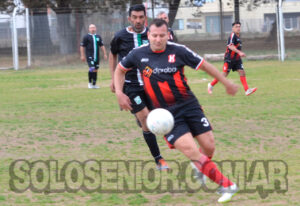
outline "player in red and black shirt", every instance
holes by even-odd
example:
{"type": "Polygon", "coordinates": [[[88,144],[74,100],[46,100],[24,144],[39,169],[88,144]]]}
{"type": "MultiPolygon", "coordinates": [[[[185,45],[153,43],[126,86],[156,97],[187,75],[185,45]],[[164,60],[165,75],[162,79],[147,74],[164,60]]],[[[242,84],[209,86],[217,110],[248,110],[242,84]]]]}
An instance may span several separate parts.
{"type": "MultiPolygon", "coordinates": [[[[223,73],[225,77],[228,76],[229,73],[231,69],[234,71],[238,71],[238,72],[240,76],[240,80],[243,85],[245,92],[247,96],[253,93],[258,89],[256,88],[249,88],[247,83],[246,76],[243,66],[241,58],[247,56],[241,51],[242,49],[242,42],[240,38],[240,31],[241,23],[237,21],[232,24],[232,32],[228,38],[227,47],[224,57],[223,73]]],[[[213,86],[217,84],[219,80],[215,79],[210,83],[208,85],[208,93],[212,95],[213,87],[213,86]]]]}
{"type": "Polygon", "coordinates": [[[115,84],[116,94],[120,107],[126,110],[132,110],[131,102],[128,96],[122,92],[124,78],[127,71],[139,70],[143,77],[144,83],[144,89],[155,107],[159,107],[167,109],[173,114],[175,121],[174,127],[170,133],[166,134],[165,138],[169,146],[171,145],[180,151],[191,160],[194,168],[199,172],[201,172],[222,187],[222,195],[218,201],[223,202],[229,201],[238,190],[237,186],[221,173],[211,159],[215,148],[214,142],[214,138],[210,124],[205,116],[197,99],[188,86],[186,78],[184,74],[184,66],[189,66],[194,69],[199,69],[203,70],[223,83],[228,94],[233,95],[237,92],[238,86],[232,83],[228,80],[213,66],[207,62],[201,57],[184,46],[174,43],[168,42],[168,33],[167,24],[164,20],[156,19],[149,26],[148,37],[150,44],[132,50],[118,65],[115,72],[115,84]],[[202,154],[194,140],[194,138],[197,140],[202,150],[202,154]]]}
{"type": "MultiPolygon", "coordinates": [[[[109,57],[109,62],[111,74],[112,78],[111,87],[112,92],[114,92],[114,83],[113,79],[114,73],[117,63],[117,56],[120,62],[132,49],[148,43],[147,30],[145,26],[146,14],[145,8],[142,4],[130,6],[128,19],[131,25],[124,29],[116,33],[114,37],[111,42],[111,51],[109,57]]],[[[165,170],[169,169],[168,165],[161,155],[160,152],[155,135],[149,131],[146,125],[146,119],[148,114],[151,109],[148,99],[144,91],[143,86],[143,81],[140,74],[139,70],[132,70],[126,74],[124,87],[123,90],[130,99],[132,104],[132,108],[131,112],[136,116],[138,124],[142,127],[143,133],[144,138],[156,163],[159,170],[165,170]]]]}

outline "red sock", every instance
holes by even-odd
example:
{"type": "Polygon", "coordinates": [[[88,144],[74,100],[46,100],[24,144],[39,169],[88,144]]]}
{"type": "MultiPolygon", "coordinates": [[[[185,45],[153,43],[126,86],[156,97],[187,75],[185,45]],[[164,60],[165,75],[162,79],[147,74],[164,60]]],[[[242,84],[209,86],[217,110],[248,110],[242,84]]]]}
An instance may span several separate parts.
{"type": "Polygon", "coordinates": [[[210,160],[207,156],[203,155],[202,155],[199,161],[194,161],[194,163],[199,170],[213,181],[222,186],[226,188],[227,187],[233,185],[233,183],[219,171],[217,167],[214,162],[210,160]]]}
{"type": "Polygon", "coordinates": [[[211,82],[212,87],[213,86],[219,82],[217,81],[219,80],[215,79],[211,82]]]}
{"type": "MultiPolygon", "coordinates": [[[[200,153],[205,155],[202,151],[200,147],[199,149],[200,153]]],[[[206,156],[211,160],[213,156],[213,155],[211,156],[206,156]]]]}
{"type": "Polygon", "coordinates": [[[240,76],[240,80],[243,85],[245,91],[247,91],[249,87],[248,86],[246,79],[246,77],[244,76],[240,76]]]}

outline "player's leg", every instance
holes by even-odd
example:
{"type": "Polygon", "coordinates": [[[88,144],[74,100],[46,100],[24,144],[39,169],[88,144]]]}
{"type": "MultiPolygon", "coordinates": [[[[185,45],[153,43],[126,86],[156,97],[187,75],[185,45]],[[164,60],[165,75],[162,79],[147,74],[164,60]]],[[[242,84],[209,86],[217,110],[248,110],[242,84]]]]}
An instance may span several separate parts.
{"type": "Polygon", "coordinates": [[[88,84],[88,88],[91,89],[92,87],[92,73],[89,69],[88,74],[88,79],[89,83],[88,84]]]}
{"type": "Polygon", "coordinates": [[[196,139],[198,142],[200,146],[200,147],[199,151],[203,154],[207,156],[208,158],[212,159],[215,150],[215,146],[214,137],[212,131],[209,131],[205,133],[197,136],[196,139]]]}
{"type": "Polygon", "coordinates": [[[245,93],[247,96],[253,93],[258,89],[256,88],[249,88],[246,78],[246,74],[244,70],[243,65],[241,61],[239,61],[235,66],[235,70],[237,70],[239,74],[240,78],[240,80],[244,88],[245,92],[245,93]]]}
{"type": "Polygon", "coordinates": [[[93,73],[93,85],[94,89],[98,89],[100,87],[96,85],[98,73],[98,68],[99,68],[97,64],[95,67],[95,69],[93,73]]]}
{"type": "Polygon", "coordinates": [[[167,164],[161,155],[159,147],[157,143],[157,141],[156,137],[153,133],[149,131],[146,124],[146,120],[149,113],[149,109],[148,109],[146,104],[147,100],[145,100],[145,94],[143,88],[139,91],[129,86],[126,86],[124,90],[128,97],[130,98],[132,105],[133,110],[131,111],[136,117],[140,123],[143,131],[143,136],[146,143],[156,163],[159,170],[164,170],[169,169],[168,165],[167,164]]]}
{"type": "Polygon", "coordinates": [[[89,67],[89,71],[88,75],[89,77],[89,81],[88,88],[92,89],[94,88],[93,83],[94,79],[94,75],[95,65],[92,57],[87,57],[87,62],[89,67]]]}
{"type": "MultiPolygon", "coordinates": [[[[219,81],[215,78],[212,82],[208,83],[208,90],[207,90],[209,94],[212,94],[213,90],[213,88],[218,82],[219,81]]],[[[227,77],[230,71],[230,67],[228,66],[230,66],[228,62],[225,62],[223,66],[223,70],[222,74],[226,77],[227,77]]]]}
{"type": "Polygon", "coordinates": [[[231,200],[232,196],[236,193],[238,189],[237,186],[221,173],[214,162],[211,160],[205,155],[200,153],[191,133],[186,133],[177,139],[174,144],[175,148],[182,152],[186,157],[192,161],[197,169],[208,177],[213,181],[221,186],[222,190],[222,195],[219,199],[218,202],[227,202],[231,200]]]}

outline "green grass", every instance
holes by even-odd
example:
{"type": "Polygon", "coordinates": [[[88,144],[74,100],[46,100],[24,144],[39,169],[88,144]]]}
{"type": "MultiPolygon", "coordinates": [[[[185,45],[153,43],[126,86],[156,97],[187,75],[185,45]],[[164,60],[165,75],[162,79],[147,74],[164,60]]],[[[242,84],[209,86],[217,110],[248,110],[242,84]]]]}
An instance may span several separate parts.
{"type": "MultiPolygon", "coordinates": [[[[218,195],[201,191],[194,192],[172,193],[156,190],[151,192],[125,193],[99,192],[95,191],[91,193],[80,190],[76,192],[52,193],[36,193],[29,190],[22,193],[14,193],[9,186],[9,169],[12,162],[18,159],[25,159],[31,162],[38,160],[58,160],[59,169],[66,161],[77,160],[83,162],[87,160],[153,160],[144,141],[140,130],[136,125],[135,119],[129,112],[121,112],[114,96],[109,90],[110,78],[108,69],[100,69],[99,78],[100,90],[87,90],[87,69],[73,66],[69,68],[65,67],[59,68],[37,68],[17,71],[9,70],[0,72],[0,205],[176,205],[207,205],[211,204],[215,205],[218,195]]],[[[206,115],[214,127],[216,146],[215,160],[245,160],[251,162],[255,160],[284,160],[288,165],[288,192],[284,194],[272,193],[265,199],[261,199],[257,192],[252,194],[244,193],[237,195],[231,205],[299,205],[300,195],[299,137],[300,131],[300,61],[287,61],[283,63],[276,61],[244,61],[249,87],[258,86],[257,92],[249,97],[245,96],[237,73],[230,73],[229,78],[241,86],[237,95],[233,97],[226,95],[222,86],[218,84],[214,89],[214,94],[210,97],[206,91],[208,80],[213,79],[200,71],[194,71],[187,68],[186,73],[190,86],[204,108],[206,115]]],[[[186,161],[185,157],[175,150],[169,150],[162,138],[158,136],[158,141],[162,154],[167,160],[186,161]]],[[[136,180],[131,174],[130,169],[122,166],[120,170],[126,180],[132,189],[133,181],[142,181],[139,175],[136,180]]],[[[176,173],[152,173],[163,179],[177,180],[176,173]]],[[[113,187],[114,183],[102,180],[105,188],[113,187]]],[[[154,188],[158,180],[154,178],[152,182],[148,182],[149,188],[154,188]]],[[[115,169],[115,163],[109,163],[103,166],[108,169],[115,169]]],[[[106,178],[115,178],[114,173],[108,173],[106,178]]],[[[149,161],[148,168],[155,168],[155,164],[149,161]]],[[[222,63],[218,62],[214,66],[222,69],[222,63]]],[[[170,162],[172,168],[177,167],[170,162]]],[[[167,184],[167,180],[162,183],[167,184]]]]}

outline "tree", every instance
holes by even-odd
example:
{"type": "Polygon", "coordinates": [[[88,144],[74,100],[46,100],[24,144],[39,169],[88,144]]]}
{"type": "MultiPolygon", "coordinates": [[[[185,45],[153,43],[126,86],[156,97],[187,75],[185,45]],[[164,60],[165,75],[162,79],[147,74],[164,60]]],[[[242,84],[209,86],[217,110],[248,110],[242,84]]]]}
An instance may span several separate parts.
{"type": "Polygon", "coordinates": [[[13,11],[15,4],[14,5],[14,0],[8,0],[4,1],[0,1],[0,12],[3,11],[7,13],[11,13],[13,11]]]}
{"type": "Polygon", "coordinates": [[[177,13],[180,3],[180,0],[171,0],[167,1],[169,4],[169,25],[171,28],[175,20],[177,13]]]}

